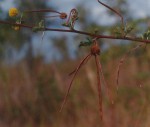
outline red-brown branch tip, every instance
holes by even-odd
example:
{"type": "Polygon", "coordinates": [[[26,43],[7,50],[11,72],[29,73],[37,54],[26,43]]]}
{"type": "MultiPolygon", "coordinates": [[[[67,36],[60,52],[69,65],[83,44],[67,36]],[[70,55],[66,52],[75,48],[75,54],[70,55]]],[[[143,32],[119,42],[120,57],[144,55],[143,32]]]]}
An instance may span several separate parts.
{"type": "Polygon", "coordinates": [[[38,13],[47,12],[51,12],[61,14],[60,12],[50,9],[40,9],[38,10],[27,10],[23,12],[26,13],[30,13],[28,14],[33,13],[38,13]]]}
{"type": "Polygon", "coordinates": [[[104,6],[109,9],[116,14],[121,18],[121,22],[124,29],[124,19],[122,15],[117,11],[109,6],[105,4],[99,0],[97,1],[104,6]]]}
{"type": "Polygon", "coordinates": [[[65,97],[61,106],[59,110],[60,113],[62,111],[64,106],[66,103],[70,90],[73,82],[78,72],[82,66],[83,66],[85,61],[90,57],[91,57],[91,54],[88,54],[79,64],[75,70],[72,74],[73,74],[73,76],[69,84],[65,97]]]}
{"type": "Polygon", "coordinates": [[[119,64],[117,68],[117,72],[116,83],[117,85],[116,88],[118,92],[119,83],[120,69],[122,65],[126,60],[129,54],[136,50],[137,49],[143,46],[144,46],[144,44],[140,44],[135,47],[131,49],[123,56],[119,62],[119,64]]]}
{"type": "Polygon", "coordinates": [[[97,73],[97,82],[98,92],[99,104],[100,118],[102,121],[103,119],[103,114],[102,101],[102,92],[101,87],[100,74],[99,65],[98,60],[99,62],[97,55],[93,55],[95,56],[95,60],[97,73]]]}

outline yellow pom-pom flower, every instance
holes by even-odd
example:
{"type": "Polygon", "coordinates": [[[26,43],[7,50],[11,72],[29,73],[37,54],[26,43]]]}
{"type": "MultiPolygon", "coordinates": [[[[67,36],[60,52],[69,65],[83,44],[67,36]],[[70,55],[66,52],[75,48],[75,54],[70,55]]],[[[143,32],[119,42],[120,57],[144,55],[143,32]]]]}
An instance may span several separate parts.
{"type": "Polygon", "coordinates": [[[17,8],[10,8],[9,11],[9,15],[10,17],[14,17],[18,15],[19,12],[17,8]]]}

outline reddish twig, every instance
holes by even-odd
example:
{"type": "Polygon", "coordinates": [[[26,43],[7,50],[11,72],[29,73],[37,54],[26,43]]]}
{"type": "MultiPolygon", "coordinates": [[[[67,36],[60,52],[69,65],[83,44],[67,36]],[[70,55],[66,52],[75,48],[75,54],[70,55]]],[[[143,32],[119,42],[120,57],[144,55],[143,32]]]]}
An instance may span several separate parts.
{"type": "Polygon", "coordinates": [[[101,73],[103,82],[104,82],[104,85],[106,88],[107,95],[112,105],[113,103],[114,105],[114,102],[111,95],[109,91],[108,85],[106,81],[103,73],[102,66],[100,61],[98,61],[99,67],[99,69],[101,73]]]}
{"type": "MultiPolygon", "coordinates": [[[[90,57],[87,57],[83,64],[84,66],[86,64],[91,57],[91,55],[88,56],[90,57]]],[[[70,76],[75,73],[76,69],[70,73],[69,72],[69,76],[70,76]]]]}
{"type": "MultiPolygon", "coordinates": [[[[68,75],[72,75],[73,73],[73,76],[70,83],[69,82],[69,86],[66,93],[65,97],[61,106],[60,111],[61,112],[66,102],[70,89],[75,77],[76,77],[77,74],[80,68],[85,64],[86,64],[91,57],[92,56],[96,57],[95,58],[96,67],[97,73],[97,79],[98,91],[99,103],[100,117],[101,121],[103,118],[102,103],[102,93],[101,86],[100,73],[102,73],[102,75],[103,75],[100,62],[99,61],[97,56],[100,55],[100,49],[97,43],[97,40],[95,39],[93,39],[93,45],[92,45],[90,54],[89,54],[83,59],[75,70],[68,75]]],[[[103,76],[103,80],[105,80],[104,78],[103,76]]]]}
{"type": "Polygon", "coordinates": [[[48,9],[43,9],[39,10],[34,10],[24,11],[24,13],[30,13],[28,14],[33,13],[43,13],[50,12],[60,14],[55,16],[49,16],[45,18],[56,17],[61,17],[59,18],[63,19],[67,18],[67,14],[63,12],[59,12],[54,10],[48,9]]]}
{"type": "Polygon", "coordinates": [[[135,47],[129,50],[121,59],[117,68],[117,75],[116,80],[117,86],[117,90],[118,92],[119,80],[120,68],[122,64],[123,64],[126,59],[129,53],[130,54],[131,53],[140,47],[141,47],[145,44],[142,44],[138,45],[135,47]]]}
{"type": "Polygon", "coordinates": [[[120,17],[121,19],[122,26],[124,27],[124,19],[122,15],[114,9],[100,1],[100,0],[97,1],[104,6],[109,9],[120,17]]]}
{"type": "Polygon", "coordinates": [[[102,92],[101,87],[100,74],[99,65],[98,60],[99,62],[97,55],[95,55],[95,60],[97,71],[97,84],[98,90],[99,104],[100,115],[101,121],[103,119],[103,115],[102,102],[102,92]]]}
{"type": "Polygon", "coordinates": [[[86,58],[87,60],[89,56],[90,58],[91,54],[88,54],[80,63],[76,69],[70,83],[69,82],[69,87],[68,88],[64,99],[60,109],[59,112],[61,112],[63,108],[66,103],[67,98],[69,94],[70,89],[75,78],[79,70],[82,66],[86,60],[86,58]]]}
{"type": "Polygon", "coordinates": [[[47,12],[51,12],[61,14],[60,12],[50,9],[42,9],[38,10],[27,10],[23,12],[26,13],[36,13],[47,12]]]}
{"type": "MultiPolygon", "coordinates": [[[[127,40],[139,42],[144,43],[148,43],[146,44],[150,43],[150,40],[140,39],[142,38],[130,37],[120,37],[105,35],[100,35],[86,32],[72,29],[73,30],[59,29],[49,28],[45,27],[44,29],[38,31],[51,31],[55,32],[53,31],[62,32],[76,33],[85,35],[97,38],[98,39],[102,38],[109,39],[115,39],[119,40],[117,39],[123,40],[127,40]]],[[[35,26],[31,26],[26,24],[19,24],[11,22],[5,21],[0,20],[0,23],[3,24],[14,25],[27,28],[31,29],[35,26]]]]}

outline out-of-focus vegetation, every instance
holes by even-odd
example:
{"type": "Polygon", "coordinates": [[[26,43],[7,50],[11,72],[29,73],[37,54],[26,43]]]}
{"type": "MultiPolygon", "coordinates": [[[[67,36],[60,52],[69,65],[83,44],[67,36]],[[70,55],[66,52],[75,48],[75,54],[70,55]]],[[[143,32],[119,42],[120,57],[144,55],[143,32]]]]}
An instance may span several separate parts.
{"type": "MultiPolygon", "coordinates": [[[[18,32],[13,31],[10,26],[0,24],[0,53],[1,57],[0,68],[0,127],[63,127],[100,127],[101,123],[98,110],[99,107],[98,102],[98,97],[96,81],[96,73],[94,59],[91,59],[80,71],[74,82],[67,101],[62,113],[57,112],[59,109],[64,97],[70,77],[68,75],[76,66],[79,62],[82,56],[84,56],[88,51],[88,49],[82,47],[77,50],[76,57],[74,60],[70,59],[67,49],[69,43],[67,43],[67,33],[65,37],[51,39],[55,46],[62,54],[63,59],[60,61],[51,61],[51,63],[44,63],[44,62],[41,56],[33,57],[32,37],[37,35],[26,29],[24,29],[18,32]],[[28,49],[24,58],[15,64],[11,64],[11,57],[12,50],[21,51],[25,44],[28,44],[28,49]],[[10,64],[5,60],[7,55],[10,60],[10,64]]],[[[99,58],[102,64],[105,77],[108,84],[110,92],[114,100],[114,105],[110,105],[106,92],[106,90],[103,86],[103,107],[104,111],[103,118],[104,116],[103,127],[150,127],[150,115],[149,117],[150,109],[150,96],[149,92],[150,88],[150,57],[149,44],[146,48],[138,49],[136,51],[129,55],[125,62],[121,67],[119,82],[119,89],[117,93],[116,88],[116,76],[117,66],[121,57],[132,47],[136,44],[133,42],[127,42],[102,39],[100,44],[102,52],[99,58]]],[[[94,22],[89,22],[86,18],[87,12],[82,5],[78,7],[81,12],[79,20],[84,30],[93,32],[95,30],[100,29],[99,33],[104,34],[112,33],[114,27],[118,25],[120,21],[118,20],[114,26],[99,26],[94,22]]],[[[138,35],[141,31],[145,31],[148,26],[148,18],[137,20],[132,19],[132,16],[125,12],[127,10],[123,10],[120,12],[124,13],[128,20],[136,26],[131,35],[136,34],[138,35]]],[[[16,0],[16,4],[21,10],[30,9],[48,8],[46,2],[35,2],[34,0],[20,1],[20,3],[16,0]]],[[[116,8],[128,5],[123,1],[118,0],[114,6],[116,8]]],[[[73,37],[74,43],[80,42],[84,37],[77,35],[73,37]]],[[[31,16],[31,17],[36,19],[29,19],[28,23],[38,20],[38,14],[31,16]]]]}
{"type": "MultiPolygon", "coordinates": [[[[35,58],[33,64],[32,70],[29,70],[27,63],[23,61],[12,67],[9,67],[5,65],[1,65],[0,82],[0,126],[6,127],[9,126],[14,127],[18,126],[29,127],[37,127],[44,126],[42,127],[57,126],[65,127],[67,126],[80,127],[84,126],[88,127],[95,126],[100,126],[100,122],[98,110],[98,102],[96,81],[95,66],[92,60],[82,69],[76,79],[70,92],[70,95],[64,109],[62,113],[58,112],[67,88],[67,84],[69,79],[68,73],[75,67],[79,60],[71,60],[59,62],[55,62],[50,64],[44,64],[41,59],[35,58]]],[[[107,59],[103,65],[104,74],[109,85],[109,89],[112,95],[115,102],[114,106],[110,105],[110,104],[104,88],[103,89],[104,126],[119,127],[119,126],[126,127],[130,125],[132,126],[136,125],[140,127],[144,126],[149,127],[149,116],[150,96],[149,92],[150,88],[149,83],[150,83],[149,76],[149,60],[145,61],[140,64],[139,61],[142,61],[142,58],[131,56],[128,60],[123,66],[121,70],[120,83],[118,95],[115,88],[115,76],[116,66],[118,63],[118,57],[112,60],[111,58],[107,59]]],[[[142,53],[142,57],[148,58],[147,56],[142,53]]],[[[115,49],[121,48],[120,46],[116,46],[115,49]]],[[[106,53],[105,55],[109,54],[109,52],[106,53]]],[[[144,52],[147,54],[147,51],[144,52]]],[[[106,56],[102,56],[102,58],[106,56]]]]}

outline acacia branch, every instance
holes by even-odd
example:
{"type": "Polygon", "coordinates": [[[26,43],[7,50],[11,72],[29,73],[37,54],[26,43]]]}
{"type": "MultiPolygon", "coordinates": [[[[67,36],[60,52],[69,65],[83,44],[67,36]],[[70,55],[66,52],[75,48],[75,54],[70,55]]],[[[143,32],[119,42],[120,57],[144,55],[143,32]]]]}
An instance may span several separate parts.
{"type": "MultiPolygon", "coordinates": [[[[143,39],[135,37],[131,37],[127,36],[123,37],[119,37],[106,35],[100,35],[87,32],[84,31],[74,30],[75,29],[71,30],[61,29],[49,28],[45,27],[45,28],[38,31],[52,31],[61,32],[76,33],[78,34],[87,35],[98,39],[102,38],[107,39],[115,39],[126,40],[139,42],[144,43],[148,43],[146,44],[150,43],[150,40],[143,39]]],[[[4,24],[18,26],[26,28],[32,29],[35,27],[33,26],[32,26],[24,24],[18,24],[6,21],[4,21],[0,20],[0,24],[4,24]]]]}

